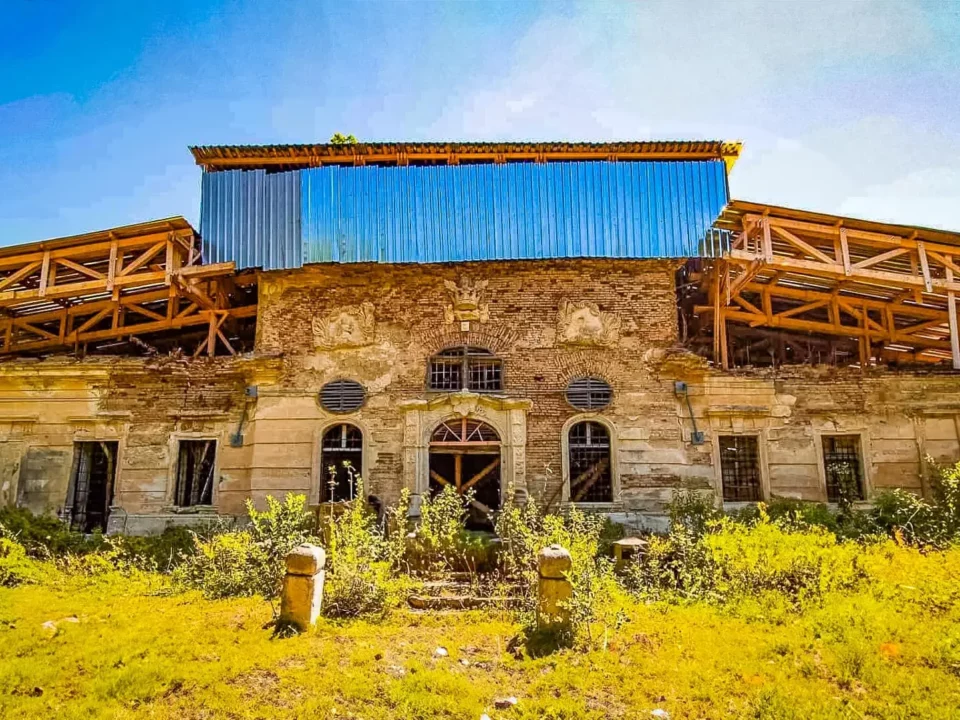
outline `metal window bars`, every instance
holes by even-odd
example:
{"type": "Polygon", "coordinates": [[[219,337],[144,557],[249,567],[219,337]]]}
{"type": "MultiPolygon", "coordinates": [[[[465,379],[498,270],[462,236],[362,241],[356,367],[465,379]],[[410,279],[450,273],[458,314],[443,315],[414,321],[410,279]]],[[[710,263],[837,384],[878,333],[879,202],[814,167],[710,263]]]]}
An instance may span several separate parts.
{"type": "Polygon", "coordinates": [[[476,392],[495,392],[503,389],[503,375],[502,360],[486,349],[468,346],[445,349],[430,359],[428,373],[428,389],[432,391],[441,391],[454,392],[464,389],[476,392]]]}
{"type": "Polygon", "coordinates": [[[757,436],[719,436],[723,501],[734,502],[757,502],[762,499],[758,441],[757,436]]]}
{"type": "Polygon", "coordinates": [[[363,438],[362,431],[354,425],[343,423],[328,428],[321,440],[321,467],[320,502],[336,502],[354,500],[356,493],[356,480],[363,475],[363,438]]]}
{"type": "Polygon", "coordinates": [[[836,435],[822,437],[824,467],[826,480],[827,497],[829,502],[840,502],[845,485],[853,500],[864,500],[864,495],[860,448],[860,439],[858,435],[836,435]]]}
{"type": "Polygon", "coordinates": [[[587,421],[575,424],[570,428],[568,436],[570,487],[570,502],[613,502],[613,492],[610,437],[607,428],[601,423],[587,421]]]}

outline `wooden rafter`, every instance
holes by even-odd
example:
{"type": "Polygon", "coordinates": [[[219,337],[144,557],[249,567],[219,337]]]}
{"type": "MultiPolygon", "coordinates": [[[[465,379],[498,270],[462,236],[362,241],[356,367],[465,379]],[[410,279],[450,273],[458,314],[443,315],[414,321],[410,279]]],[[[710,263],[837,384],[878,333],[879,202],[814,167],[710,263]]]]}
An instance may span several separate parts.
{"type": "Polygon", "coordinates": [[[714,360],[725,368],[730,364],[726,323],[854,339],[858,342],[861,364],[892,355],[941,360],[949,352],[955,368],[960,369],[960,340],[957,328],[956,294],[960,291],[960,267],[953,259],[960,250],[960,236],[953,238],[946,233],[927,231],[924,237],[896,226],[896,232],[866,227],[864,222],[850,221],[858,227],[848,227],[842,218],[828,225],[821,215],[806,221],[801,212],[751,206],[750,211],[733,216],[738,228],[727,218],[725,228],[737,231],[729,250],[712,262],[702,280],[711,304],[695,306],[695,312],[712,315],[714,360]]]}
{"type": "Polygon", "coordinates": [[[254,317],[257,311],[255,296],[245,290],[256,284],[254,273],[236,275],[233,263],[202,265],[195,233],[184,221],[176,219],[118,229],[121,237],[111,231],[27,246],[0,250],[0,354],[40,351],[206,325],[208,331],[200,350],[212,355],[220,348],[233,355],[236,351],[222,328],[227,320],[254,317]]]}

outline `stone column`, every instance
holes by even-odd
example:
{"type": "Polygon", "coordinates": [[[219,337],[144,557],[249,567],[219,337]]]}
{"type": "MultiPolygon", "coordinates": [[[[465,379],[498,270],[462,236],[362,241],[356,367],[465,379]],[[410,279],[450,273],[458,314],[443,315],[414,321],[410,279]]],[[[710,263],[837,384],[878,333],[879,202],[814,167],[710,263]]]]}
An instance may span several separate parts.
{"type": "Polygon", "coordinates": [[[286,556],[286,572],[283,582],[281,601],[280,624],[296,626],[301,631],[315,624],[321,609],[325,569],[325,551],[316,545],[304,544],[297,547],[286,556]]]}
{"type": "Polygon", "coordinates": [[[559,545],[555,544],[541,550],[538,555],[539,580],[538,587],[538,627],[552,627],[558,629],[570,625],[570,609],[564,605],[573,595],[572,585],[566,574],[571,570],[572,560],[569,551],[559,545]]]}

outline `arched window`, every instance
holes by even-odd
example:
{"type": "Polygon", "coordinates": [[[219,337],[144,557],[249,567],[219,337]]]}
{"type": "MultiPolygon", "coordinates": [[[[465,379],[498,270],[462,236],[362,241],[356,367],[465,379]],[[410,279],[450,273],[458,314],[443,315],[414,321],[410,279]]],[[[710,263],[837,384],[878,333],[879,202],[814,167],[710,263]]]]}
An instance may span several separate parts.
{"type": "Polygon", "coordinates": [[[344,423],[332,426],[324,432],[321,444],[321,463],[320,502],[333,502],[351,500],[355,497],[357,478],[361,477],[363,470],[363,433],[354,425],[344,423]]]}
{"type": "Polygon", "coordinates": [[[469,346],[459,346],[445,349],[430,359],[428,378],[428,390],[438,391],[455,392],[465,389],[475,392],[493,392],[502,390],[502,361],[487,349],[469,346]]]}
{"type": "Polygon", "coordinates": [[[571,502],[613,502],[613,490],[611,460],[611,441],[608,429],[601,423],[590,421],[578,422],[570,428],[568,435],[570,489],[569,498],[571,502]]]}

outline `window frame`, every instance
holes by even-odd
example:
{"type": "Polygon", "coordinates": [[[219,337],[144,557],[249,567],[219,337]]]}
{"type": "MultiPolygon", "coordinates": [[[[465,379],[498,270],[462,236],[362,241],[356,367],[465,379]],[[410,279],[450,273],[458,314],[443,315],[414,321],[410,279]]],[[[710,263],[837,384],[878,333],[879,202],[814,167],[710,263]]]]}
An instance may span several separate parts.
{"type": "Polygon", "coordinates": [[[314,450],[311,470],[310,493],[308,497],[308,505],[319,506],[341,501],[319,500],[323,496],[324,486],[327,481],[326,468],[323,458],[323,441],[325,436],[332,428],[344,425],[352,426],[360,432],[361,438],[361,446],[358,454],[360,461],[360,475],[364,482],[364,491],[367,496],[373,494],[368,475],[372,463],[369,430],[365,423],[357,421],[354,417],[346,418],[338,416],[319,426],[314,432],[314,450]]]}
{"type": "Polygon", "coordinates": [[[599,511],[614,511],[622,506],[619,458],[619,433],[616,425],[608,418],[597,412],[582,412],[568,418],[561,429],[561,461],[562,483],[561,496],[563,504],[599,511]],[[611,500],[598,502],[581,501],[573,502],[571,495],[570,432],[574,426],[583,422],[595,422],[605,427],[608,433],[609,443],[611,486],[611,500]]]}
{"type": "Polygon", "coordinates": [[[504,392],[506,381],[505,363],[501,357],[489,349],[474,345],[463,344],[446,346],[430,356],[426,364],[425,373],[425,385],[427,392],[438,393],[470,392],[481,394],[495,394],[504,392]],[[494,362],[499,370],[499,387],[495,389],[478,389],[469,387],[471,358],[476,359],[486,359],[494,362]],[[455,389],[447,388],[436,388],[432,386],[433,366],[435,362],[442,360],[451,360],[455,358],[460,360],[460,387],[455,389]],[[459,356],[444,354],[454,350],[459,351],[459,356]],[[467,387],[463,387],[464,383],[465,377],[467,387]]]}
{"type": "Polygon", "coordinates": [[[819,483],[820,500],[830,505],[836,505],[836,501],[829,499],[827,484],[826,462],[823,444],[824,437],[849,436],[856,436],[859,440],[860,479],[863,498],[854,502],[858,503],[869,504],[872,500],[873,493],[871,467],[868,461],[870,444],[870,438],[866,428],[832,428],[828,430],[819,430],[814,433],[814,440],[817,457],[817,468],[819,483]]]}
{"type": "Polygon", "coordinates": [[[214,491],[218,483],[218,476],[217,455],[219,451],[219,444],[216,438],[181,438],[177,440],[175,460],[173,499],[174,507],[181,510],[188,510],[215,507],[214,500],[214,491]],[[195,444],[200,443],[213,443],[213,456],[211,460],[211,469],[212,479],[209,503],[199,502],[191,504],[183,504],[179,503],[181,493],[180,482],[182,476],[181,465],[185,443],[195,444]]]}
{"type": "Polygon", "coordinates": [[[754,504],[758,502],[768,502],[771,497],[769,479],[769,468],[767,454],[767,439],[764,431],[756,430],[752,431],[713,431],[713,444],[716,491],[719,500],[725,508],[737,508],[754,504]],[[759,485],[759,498],[755,500],[725,500],[723,492],[722,443],[722,439],[728,437],[751,437],[757,439],[757,454],[759,485]]]}
{"type": "Polygon", "coordinates": [[[219,488],[221,477],[221,467],[222,451],[225,445],[223,433],[199,432],[175,432],[170,435],[168,443],[167,486],[165,495],[166,507],[170,512],[179,513],[215,513],[219,502],[219,488]],[[180,444],[182,440],[191,441],[214,441],[214,456],[213,467],[214,479],[211,496],[211,504],[207,505],[180,506],[176,504],[177,500],[177,485],[179,470],[180,444]]]}

